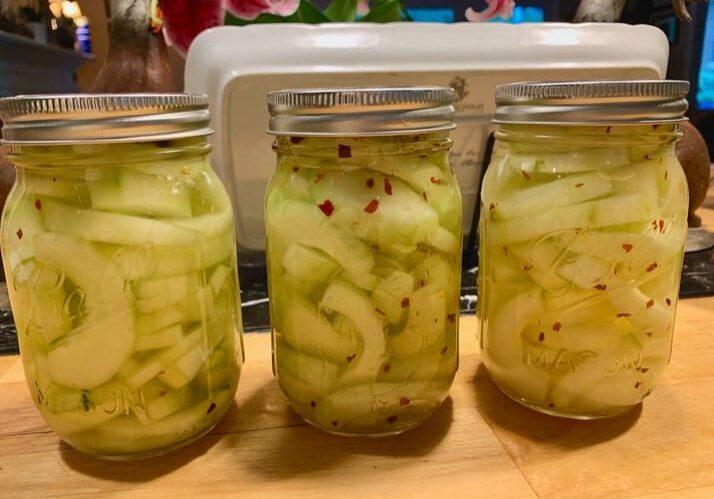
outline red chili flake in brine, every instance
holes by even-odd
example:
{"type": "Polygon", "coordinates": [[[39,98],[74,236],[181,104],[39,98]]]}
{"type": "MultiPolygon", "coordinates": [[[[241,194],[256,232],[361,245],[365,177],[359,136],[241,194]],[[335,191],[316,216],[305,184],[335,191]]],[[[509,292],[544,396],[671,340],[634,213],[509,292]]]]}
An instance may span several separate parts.
{"type": "Polygon", "coordinates": [[[352,157],[352,153],[351,148],[349,145],[338,144],[338,157],[341,158],[350,158],[352,157]]]}
{"type": "Polygon", "coordinates": [[[297,166],[293,166],[292,169],[292,171],[297,173],[298,171],[299,173],[300,168],[297,166]]]}
{"type": "Polygon", "coordinates": [[[494,202],[490,203],[489,207],[489,211],[491,211],[495,210],[496,206],[494,202]]]}
{"type": "Polygon", "coordinates": [[[634,386],[635,388],[636,389],[637,389],[643,384],[639,381],[637,381],[634,386]]]}
{"type": "Polygon", "coordinates": [[[545,334],[544,332],[540,332],[538,336],[538,340],[539,342],[543,342],[545,338],[545,334]]]}
{"type": "Polygon", "coordinates": [[[653,159],[651,158],[653,157],[649,154],[645,154],[644,157],[644,159],[649,160],[653,159]]]}
{"type": "Polygon", "coordinates": [[[387,195],[392,195],[392,186],[389,179],[385,177],[384,182],[384,190],[387,195]]]}
{"type": "Polygon", "coordinates": [[[206,414],[209,414],[215,410],[216,406],[216,404],[212,402],[209,406],[207,410],[206,414]]]}
{"type": "Polygon", "coordinates": [[[624,243],[623,245],[622,243],[622,249],[627,253],[628,253],[633,249],[633,245],[628,243],[624,243]]]}
{"type": "Polygon", "coordinates": [[[643,367],[641,369],[640,367],[640,372],[643,373],[645,373],[649,371],[649,368],[643,367]]]}
{"type": "Polygon", "coordinates": [[[652,127],[655,131],[657,129],[659,125],[657,124],[653,124],[652,127]]]}
{"type": "Polygon", "coordinates": [[[559,322],[555,322],[552,327],[553,331],[558,332],[561,330],[562,324],[559,322]]]}
{"type": "Polygon", "coordinates": [[[315,408],[317,404],[316,401],[312,400],[310,402],[310,406],[313,408],[315,408]]]}
{"type": "Polygon", "coordinates": [[[647,332],[644,334],[650,338],[652,337],[653,333],[651,332],[647,332]]]}
{"type": "Polygon", "coordinates": [[[405,308],[409,306],[410,305],[410,301],[409,297],[406,297],[401,300],[401,308],[405,308]]]}
{"type": "Polygon", "coordinates": [[[611,133],[612,129],[612,127],[611,126],[607,126],[605,130],[605,133],[611,133]]]}
{"type": "Polygon", "coordinates": [[[410,404],[410,399],[404,396],[403,395],[400,399],[400,405],[402,406],[406,406],[410,404]]]}
{"type": "Polygon", "coordinates": [[[332,214],[335,208],[332,202],[328,199],[323,202],[323,203],[318,205],[319,209],[328,217],[332,214]]]}
{"type": "Polygon", "coordinates": [[[507,255],[509,254],[507,246],[504,245],[502,248],[505,256],[509,256],[507,255]]]}
{"type": "Polygon", "coordinates": [[[23,236],[23,232],[21,228],[19,228],[16,233],[17,237],[21,240],[23,236]]]}
{"type": "Polygon", "coordinates": [[[618,313],[617,315],[618,319],[620,317],[626,318],[631,316],[631,314],[629,313],[623,312],[625,313],[618,313]]]}
{"type": "Polygon", "coordinates": [[[375,212],[378,209],[379,205],[379,201],[373,198],[367,206],[365,206],[364,211],[371,214],[375,212]]]}
{"type": "Polygon", "coordinates": [[[320,172],[315,175],[314,180],[315,183],[319,183],[325,175],[324,173],[320,172]]]}
{"type": "Polygon", "coordinates": [[[374,180],[373,178],[369,178],[365,183],[368,188],[372,188],[374,185],[374,180]]]}
{"type": "Polygon", "coordinates": [[[666,170],[664,174],[664,179],[667,180],[668,178],[668,170],[666,170]]]}
{"type": "Polygon", "coordinates": [[[433,176],[430,177],[430,182],[433,184],[440,184],[442,183],[441,180],[433,176]]]}
{"type": "Polygon", "coordinates": [[[42,203],[40,199],[36,199],[34,203],[34,205],[37,210],[41,210],[42,208],[42,203]]]}
{"type": "Polygon", "coordinates": [[[575,184],[576,189],[577,188],[580,188],[584,186],[584,183],[579,183],[575,184]]]}
{"type": "Polygon", "coordinates": [[[354,353],[351,355],[346,357],[347,362],[351,362],[356,357],[356,353],[354,353]]]}
{"type": "Polygon", "coordinates": [[[391,364],[387,363],[385,364],[384,364],[382,369],[384,373],[389,373],[391,369],[391,364]]]}
{"type": "Polygon", "coordinates": [[[441,351],[440,352],[440,353],[442,356],[446,354],[448,351],[448,346],[444,346],[446,347],[443,347],[441,351]]]}
{"type": "Polygon", "coordinates": [[[301,143],[304,139],[304,137],[292,136],[290,138],[290,142],[293,144],[297,144],[301,143]]]}
{"type": "Polygon", "coordinates": [[[428,199],[427,194],[428,193],[424,192],[422,194],[423,199],[428,202],[428,199]]]}
{"type": "Polygon", "coordinates": [[[528,271],[530,271],[533,267],[533,265],[531,263],[527,262],[523,264],[523,270],[528,271]]]}
{"type": "Polygon", "coordinates": [[[607,285],[605,284],[598,284],[594,286],[594,290],[595,289],[602,291],[606,290],[607,289],[607,285]]]}
{"type": "Polygon", "coordinates": [[[398,417],[399,416],[393,415],[387,419],[387,422],[391,424],[397,421],[398,417]]]}
{"type": "Polygon", "coordinates": [[[447,315],[447,321],[450,323],[454,323],[456,319],[456,315],[455,313],[451,313],[447,315]]]}
{"type": "Polygon", "coordinates": [[[671,306],[671,302],[672,303],[670,298],[666,298],[665,301],[668,306],[671,306]]]}
{"type": "Polygon", "coordinates": [[[527,171],[521,170],[520,171],[520,172],[524,179],[529,180],[531,180],[531,176],[530,175],[527,171]]]}
{"type": "Polygon", "coordinates": [[[56,182],[56,177],[52,177],[52,182],[56,182]]]}
{"type": "Polygon", "coordinates": [[[646,308],[648,309],[652,307],[655,303],[654,299],[650,299],[646,304],[646,308]]]}
{"type": "Polygon", "coordinates": [[[661,234],[662,233],[664,232],[664,224],[665,224],[664,220],[660,219],[658,222],[659,226],[659,230],[661,234]]]}
{"type": "Polygon", "coordinates": [[[337,425],[339,424],[338,421],[332,421],[330,422],[333,427],[339,426],[337,425]]]}
{"type": "Polygon", "coordinates": [[[650,272],[654,270],[658,267],[658,264],[656,262],[652,262],[646,269],[646,272],[650,272]]]}
{"type": "Polygon", "coordinates": [[[162,390],[159,392],[159,396],[163,397],[164,396],[168,393],[164,390],[162,390]]]}

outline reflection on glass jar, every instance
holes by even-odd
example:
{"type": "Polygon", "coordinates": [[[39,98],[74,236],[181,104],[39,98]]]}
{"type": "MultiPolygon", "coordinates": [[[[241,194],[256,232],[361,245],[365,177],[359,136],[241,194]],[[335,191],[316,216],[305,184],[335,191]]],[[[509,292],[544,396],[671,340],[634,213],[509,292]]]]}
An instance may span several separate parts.
{"type": "MultiPolygon", "coordinates": [[[[461,195],[448,162],[448,130],[419,133],[405,129],[386,136],[376,136],[365,129],[355,136],[345,136],[325,128],[318,136],[302,136],[300,124],[292,123],[288,130],[271,129],[277,136],[278,165],[266,195],[267,248],[275,369],[277,378],[293,409],[308,422],[330,433],[380,435],[399,433],[428,419],[445,399],[457,368],[458,350],[457,338],[461,249],[461,195]]],[[[363,117],[350,116],[352,120],[369,119],[370,105],[357,106],[363,117]]],[[[442,105],[447,106],[453,97],[445,90],[442,105]]],[[[449,109],[441,119],[450,128],[449,109]]]]}
{"type": "MultiPolygon", "coordinates": [[[[160,454],[197,438],[211,429],[232,404],[242,360],[236,358],[236,338],[241,329],[232,210],[227,193],[205,158],[209,150],[204,132],[192,137],[119,143],[75,140],[75,144],[12,142],[10,159],[17,168],[17,182],[5,206],[2,222],[2,253],[26,377],[33,399],[48,424],[70,445],[93,456],[118,459],[160,454]]],[[[2,107],[12,136],[12,99],[2,107]]]]}
{"type": "MultiPolygon", "coordinates": [[[[669,118],[655,115],[654,123],[570,124],[565,114],[561,125],[528,124],[521,114],[519,123],[510,123],[505,110],[497,136],[497,148],[483,184],[480,238],[479,307],[482,358],[493,380],[507,395],[532,408],[557,415],[581,418],[611,416],[634,406],[651,393],[669,361],[687,223],[687,182],[674,151],[681,111],[669,118]]],[[[610,108],[598,110],[617,123],[618,101],[629,99],[627,93],[611,96],[610,108]]],[[[671,97],[681,100],[687,89],[671,97]]]]}

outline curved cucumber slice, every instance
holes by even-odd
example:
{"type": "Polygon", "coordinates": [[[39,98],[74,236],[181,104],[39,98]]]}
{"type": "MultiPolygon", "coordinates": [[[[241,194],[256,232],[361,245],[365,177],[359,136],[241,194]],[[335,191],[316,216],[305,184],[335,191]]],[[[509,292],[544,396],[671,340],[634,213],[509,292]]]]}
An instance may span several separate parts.
{"type": "Polygon", "coordinates": [[[191,217],[190,195],[184,181],[140,173],[124,170],[117,176],[88,182],[91,204],[93,209],[147,217],[191,217]]]}
{"type": "Polygon", "coordinates": [[[202,236],[201,232],[157,220],[115,213],[80,209],[46,198],[42,200],[41,209],[44,222],[48,229],[55,232],[65,233],[91,241],[129,245],[137,245],[148,244],[152,245],[179,246],[191,245],[197,243],[202,236]]]}
{"type": "Polygon", "coordinates": [[[310,302],[296,295],[280,297],[286,302],[275,313],[273,318],[275,330],[279,337],[285,340],[297,350],[326,360],[336,364],[343,364],[358,351],[359,345],[357,339],[353,336],[339,333],[310,302]]]}
{"type": "Polygon", "coordinates": [[[44,225],[39,212],[33,203],[29,198],[24,198],[13,204],[8,204],[3,217],[3,225],[8,225],[3,229],[12,235],[5,241],[3,249],[3,259],[11,271],[27,259],[34,257],[35,253],[33,239],[35,235],[44,231],[44,225]]]}
{"type": "Polygon", "coordinates": [[[338,269],[339,265],[337,262],[321,251],[299,244],[293,244],[288,248],[283,257],[282,264],[286,271],[297,279],[319,283],[324,282],[338,269]]]}
{"type": "MultiPolygon", "coordinates": [[[[181,326],[177,324],[151,334],[138,334],[134,346],[135,350],[140,351],[154,350],[168,347],[179,341],[183,336],[183,331],[181,326]]],[[[141,332],[137,327],[137,333],[141,332]]]]}
{"type": "Polygon", "coordinates": [[[345,268],[357,273],[368,273],[374,265],[374,258],[371,252],[365,244],[355,237],[331,224],[329,218],[323,214],[316,205],[295,201],[285,201],[269,209],[268,230],[271,236],[289,241],[293,241],[308,247],[319,249],[335,260],[345,268]]]}
{"type": "Polygon", "coordinates": [[[435,233],[426,238],[425,243],[439,251],[447,253],[457,253],[461,247],[459,240],[450,232],[440,226],[435,233]]]}
{"type": "Polygon", "coordinates": [[[320,302],[319,309],[340,313],[352,321],[360,333],[363,347],[362,351],[356,358],[352,360],[348,369],[342,376],[343,381],[354,379],[375,380],[385,358],[386,344],[382,322],[371,301],[360,291],[343,281],[337,280],[331,283],[326,290],[320,302]]]}
{"type": "Polygon", "coordinates": [[[373,291],[372,298],[377,308],[384,313],[387,324],[395,324],[400,322],[405,313],[410,301],[410,297],[414,286],[414,277],[410,274],[400,271],[395,271],[383,280],[373,291]]]}
{"type": "MultiPolygon", "coordinates": [[[[299,352],[284,342],[280,342],[275,349],[275,358],[279,379],[294,379],[309,387],[309,391],[321,394],[329,392],[335,384],[337,379],[338,366],[328,361],[299,352]]],[[[290,393],[292,397],[300,398],[303,393],[290,393]]]]}
{"type": "Polygon", "coordinates": [[[143,313],[149,313],[167,307],[196,294],[200,286],[200,274],[194,272],[166,278],[138,280],[132,284],[132,288],[137,299],[136,304],[137,310],[143,313]]]}
{"type": "Polygon", "coordinates": [[[125,282],[114,265],[88,243],[68,235],[43,233],[34,236],[38,259],[53,262],[61,268],[68,279],[85,292],[87,314],[82,324],[63,340],[51,349],[48,356],[50,377],[56,382],[70,387],[90,389],[107,381],[114,376],[131,351],[134,339],[133,317],[124,290],[125,282]]]}
{"type": "Polygon", "coordinates": [[[392,338],[390,343],[391,349],[395,357],[414,356],[427,349],[439,340],[445,338],[445,327],[447,315],[446,291],[432,284],[416,290],[411,295],[409,306],[409,316],[402,332],[392,338]]]}

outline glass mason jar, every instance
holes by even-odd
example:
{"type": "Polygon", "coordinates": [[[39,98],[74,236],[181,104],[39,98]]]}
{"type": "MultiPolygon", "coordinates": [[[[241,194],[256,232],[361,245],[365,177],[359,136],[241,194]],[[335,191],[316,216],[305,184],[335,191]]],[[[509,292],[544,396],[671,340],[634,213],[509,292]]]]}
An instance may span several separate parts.
{"type": "Polygon", "coordinates": [[[639,404],[653,389],[669,361],[687,224],[687,183],[673,148],[686,105],[687,82],[587,82],[511,84],[497,88],[497,147],[483,183],[480,228],[479,305],[481,357],[495,383],[512,399],[537,410],[559,416],[585,419],[612,416],[639,404]]]}
{"type": "Polygon", "coordinates": [[[206,97],[177,94],[123,95],[27,96],[0,100],[4,140],[10,147],[10,161],[16,166],[17,180],[4,208],[1,233],[3,261],[26,377],[33,399],[45,420],[62,439],[82,452],[102,458],[119,459],[157,455],[190,442],[211,430],[232,404],[242,361],[235,356],[240,347],[241,319],[237,295],[236,251],[231,204],[226,191],[207,161],[208,110],[206,97]]]}
{"type": "Polygon", "coordinates": [[[432,416],[446,396],[458,366],[457,340],[462,236],[460,192],[448,162],[453,92],[445,88],[287,90],[268,95],[272,117],[269,130],[276,137],[277,167],[266,192],[267,251],[275,375],[292,408],[310,424],[330,433],[346,435],[390,435],[410,429],[432,416]]]}

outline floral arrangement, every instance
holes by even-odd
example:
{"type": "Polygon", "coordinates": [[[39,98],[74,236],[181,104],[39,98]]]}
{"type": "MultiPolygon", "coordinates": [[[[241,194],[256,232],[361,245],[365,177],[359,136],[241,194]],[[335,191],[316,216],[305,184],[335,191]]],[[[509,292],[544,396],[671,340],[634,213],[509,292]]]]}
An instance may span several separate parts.
{"type": "MultiPolygon", "coordinates": [[[[308,23],[312,24],[334,22],[383,22],[412,21],[402,0],[333,0],[323,11],[309,0],[159,0],[163,18],[164,29],[170,43],[182,53],[186,53],[192,40],[203,30],[222,25],[242,25],[260,23],[308,23]]],[[[487,8],[479,13],[470,7],[466,12],[466,17],[469,21],[478,22],[487,21],[495,17],[510,18],[515,4],[515,0],[486,0],[487,8]]]]}

